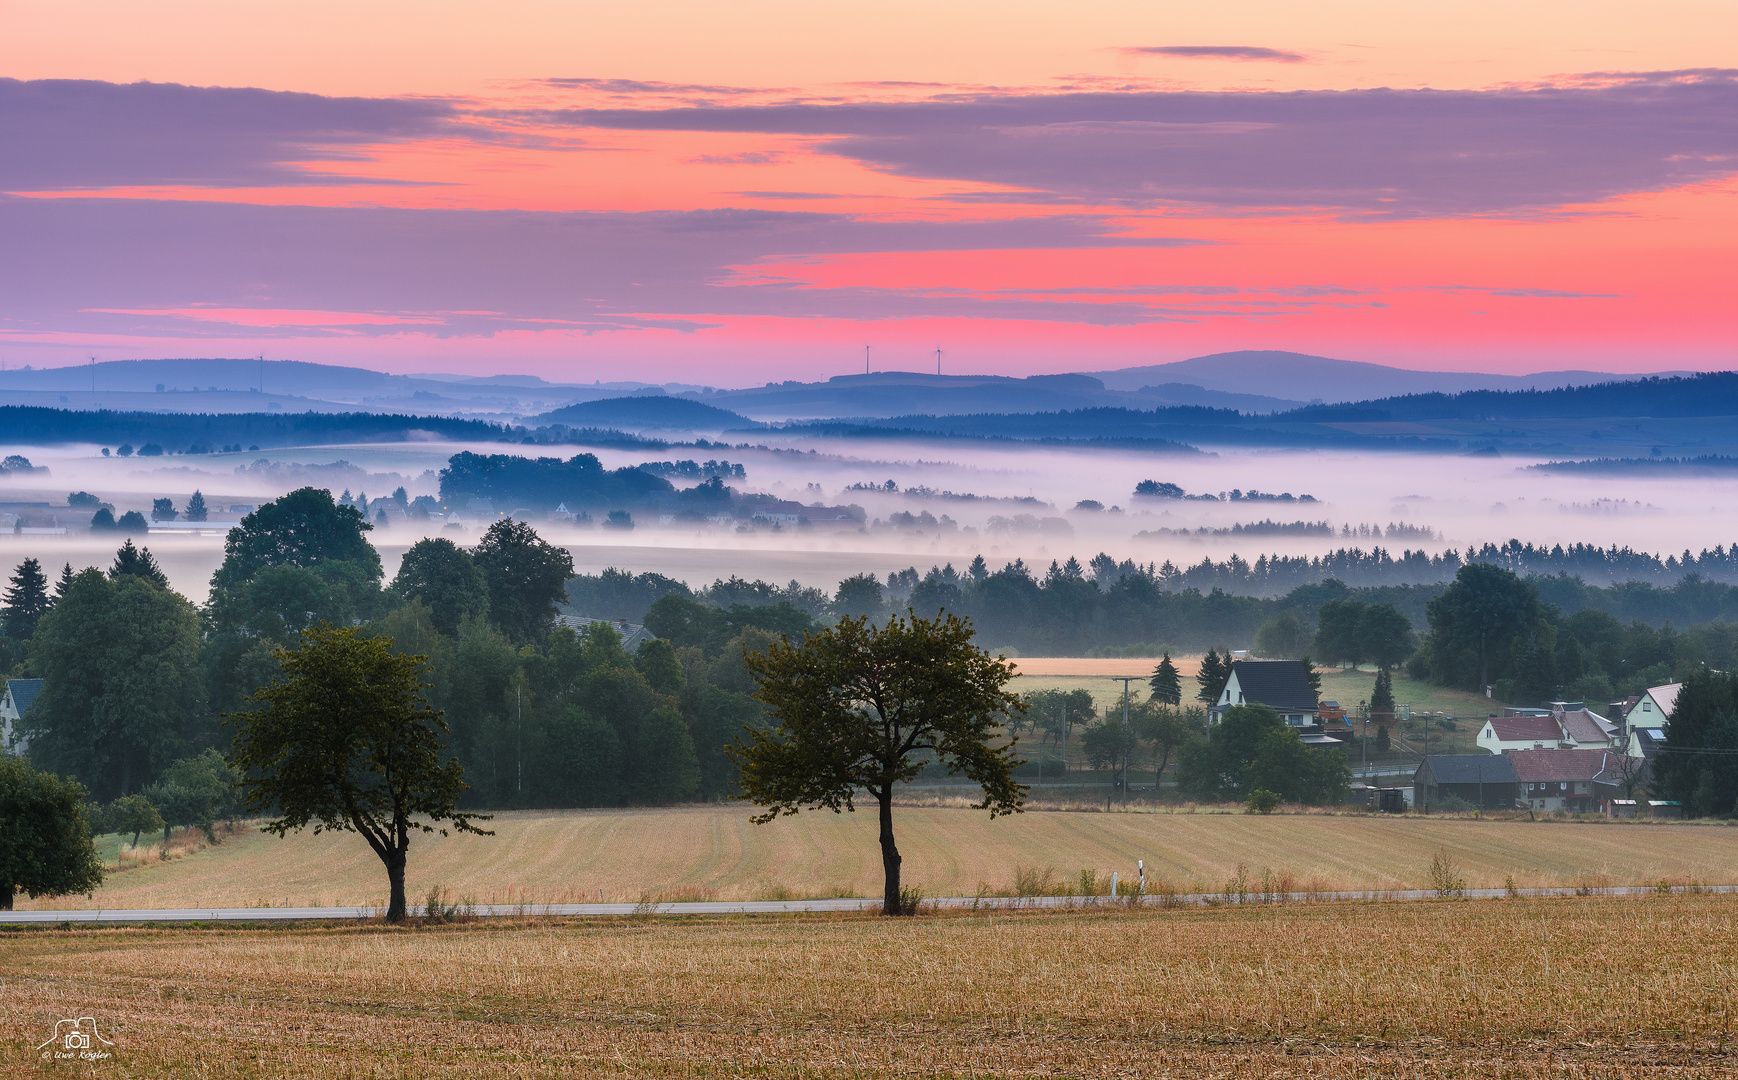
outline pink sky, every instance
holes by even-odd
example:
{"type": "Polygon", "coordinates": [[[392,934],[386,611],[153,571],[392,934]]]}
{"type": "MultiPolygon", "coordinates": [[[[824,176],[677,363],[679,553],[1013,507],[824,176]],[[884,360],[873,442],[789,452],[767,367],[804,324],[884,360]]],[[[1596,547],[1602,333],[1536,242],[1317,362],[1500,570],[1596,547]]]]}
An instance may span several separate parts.
{"type": "Polygon", "coordinates": [[[1244,3],[1191,12],[1148,4],[872,4],[257,3],[0,0],[0,138],[10,150],[0,162],[0,362],[45,365],[146,356],[253,355],[356,364],[396,371],[527,372],[558,379],[634,378],[739,385],[860,370],[865,344],[882,367],[925,368],[942,347],[950,371],[1012,374],[1119,367],[1242,348],[1274,348],[1438,370],[1729,368],[1734,358],[1733,238],[1738,236],[1738,13],[1727,3],[1417,5],[1244,3]]]}

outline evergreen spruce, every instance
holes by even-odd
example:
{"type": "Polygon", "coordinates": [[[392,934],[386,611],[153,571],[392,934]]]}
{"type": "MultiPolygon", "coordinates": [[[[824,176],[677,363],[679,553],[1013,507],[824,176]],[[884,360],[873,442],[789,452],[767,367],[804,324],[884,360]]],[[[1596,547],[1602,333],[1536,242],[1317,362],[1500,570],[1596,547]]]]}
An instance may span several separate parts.
{"type": "Polygon", "coordinates": [[[57,601],[65,596],[75,577],[70,566],[70,562],[63,564],[63,571],[55,585],[54,592],[57,601]]]}
{"type": "Polygon", "coordinates": [[[1175,706],[1180,704],[1181,694],[1180,676],[1167,651],[1163,656],[1160,663],[1155,667],[1150,683],[1153,701],[1175,706]]]}
{"type": "Polygon", "coordinates": [[[183,516],[188,522],[203,522],[208,520],[208,508],[201,492],[197,490],[189,497],[183,516]]]}
{"type": "Polygon", "coordinates": [[[1387,669],[1381,669],[1378,673],[1370,701],[1370,709],[1372,713],[1392,714],[1395,705],[1392,689],[1391,677],[1387,669]]]}
{"type": "Polygon", "coordinates": [[[10,580],[10,587],[4,595],[5,609],[0,619],[6,636],[17,641],[24,641],[34,636],[38,621],[52,605],[48,590],[48,583],[37,558],[28,558],[20,563],[10,580]]]}
{"type": "Polygon", "coordinates": [[[1196,678],[1200,688],[1197,695],[1198,700],[1205,704],[1211,705],[1216,702],[1230,675],[1230,664],[1222,658],[1216,649],[1210,648],[1202,662],[1196,678]]]}

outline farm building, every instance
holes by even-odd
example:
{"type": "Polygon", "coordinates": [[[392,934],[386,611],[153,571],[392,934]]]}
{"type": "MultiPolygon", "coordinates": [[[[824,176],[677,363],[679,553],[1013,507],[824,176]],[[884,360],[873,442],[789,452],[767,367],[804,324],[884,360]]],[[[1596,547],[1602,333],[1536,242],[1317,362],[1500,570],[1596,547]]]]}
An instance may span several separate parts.
{"type": "Polygon", "coordinates": [[[1618,785],[1622,779],[1620,753],[1607,749],[1530,749],[1509,751],[1503,755],[1513,762],[1519,786],[1519,799],[1526,808],[1543,811],[1594,812],[1605,802],[1618,796],[1618,785]]]}
{"type": "Polygon", "coordinates": [[[1467,755],[1428,755],[1413,776],[1414,804],[1422,809],[1438,805],[1452,795],[1480,809],[1512,809],[1518,804],[1519,782],[1514,762],[1509,755],[1471,754],[1467,755]]]}

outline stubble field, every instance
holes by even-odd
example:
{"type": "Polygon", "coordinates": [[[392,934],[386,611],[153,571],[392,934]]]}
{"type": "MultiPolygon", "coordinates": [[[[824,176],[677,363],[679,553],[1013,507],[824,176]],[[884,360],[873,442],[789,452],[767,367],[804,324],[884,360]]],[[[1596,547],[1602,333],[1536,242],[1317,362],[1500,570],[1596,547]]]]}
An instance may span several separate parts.
{"type": "MultiPolygon", "coordinates": [[[[1714,824],[1532,822],[1363,815],[1034,811],[992,821],[985,812],[954,806],[901,806],[894,817],[907,880],[931,895],[973,895],[980,887],[1007,888],[1018,866],[1052,868],[1061,879],[1088,868],[1129,878],[1143,859],[1148,875],[1184,891],[1218,891],[1242,864],[1252,877],[1290,875],[1298,890],[1426,888],[1432,855],[1446,849],[1473,887],[1596,885],[1650,885],[1660,881],[1738,884],[1738,828],[1714,824]]],[[[809,812],[756,827],[746,805],[725,805],[639,810],[526,811],[501,814],[488,824],[496,836],[418,836],[411,846],[407,882],[413,899],[440,885],[453,900],[555,902],[636,901],[647,894],[672,899],[783,899],[806,896],[879,896],[881,874],[874,813],[809,812]]],[[[136,908],[379,904],[384,900],[385,871],[357,835],[297,833],[283,840],[246,828],[216,848],[113,875],[94,896],[20,901],[20,907],[136,908]]]]}
{"type": "Polygon", "coordinates": [[[1730,1077],[1738,969],[1731,896],[1704,896],[1322,904],[1193,909],[1122,909],[945,915],[893,921],[864,916],[799,916],[678,921],[536,921],[401,928],[153,929],[44,930],[0,932],[7,1007],[0,1015],[0,1070],[11,1076],[67,1073],[34,1050],[61,1017],[94,1016],[114,1057],[80,1074],[198,1078],[359,1077],[721,1076],[1730,1077]]]}

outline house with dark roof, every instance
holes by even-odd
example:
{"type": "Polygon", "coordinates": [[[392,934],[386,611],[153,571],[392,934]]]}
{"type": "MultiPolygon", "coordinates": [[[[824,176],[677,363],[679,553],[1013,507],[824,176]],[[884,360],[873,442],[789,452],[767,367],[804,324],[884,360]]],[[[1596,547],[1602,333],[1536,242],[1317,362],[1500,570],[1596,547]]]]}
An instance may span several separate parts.
{"type": "Polygon", "coordinates": [[[1414,805],[1422,809],[1439,806],[1446,798],[1453,796],[1481,809],[1514,809],[1519,795],[1519,781],[1513,760],[1509,755],[1470,754],[1466,755],[1428,755],[1413,776],[1414,805]]]}
{"type": "Polygon", "coordinates": [[[1209,709],[1211,722],[1218,723],[1227,708],[1248,704],[1264,704],[1274,709],[1290,727],[1307,727],[1317,724],[1317,699],[1309,681],[1309,673],[1303,661],[1279,660],[1233,660],[1229,677],[1217,700],[1209,709]]]}
{"type": "Polygon", "coordinates": [[[1503,756],[1512,760],[1518,781],[1520,806],[1541,811],[1595,812],[1609,800],[1617,798],[1623,777],[1621,753],[1608,749],[1529,749],[1508,751],[1503,756]]]}
{"type": "Polygon", "coordinates": [[[7,679],[4,694],[0,696],[0,752],[20,754],[25,752],[28,741],[18,737],[19,723],[42,690],[43,679],[7,679]]]}
{"type": "Polygon", "coordinates": [[[622,638],[624,647],[631,653],[637,651],[640,645],[647,641],[655,639],[656,635],[640,624],[633,624],[623,620],[600,619],[582,616],[557,615],[556,624],[582,633],[593,624],[603,624],[615,630],[622,638]]]}

